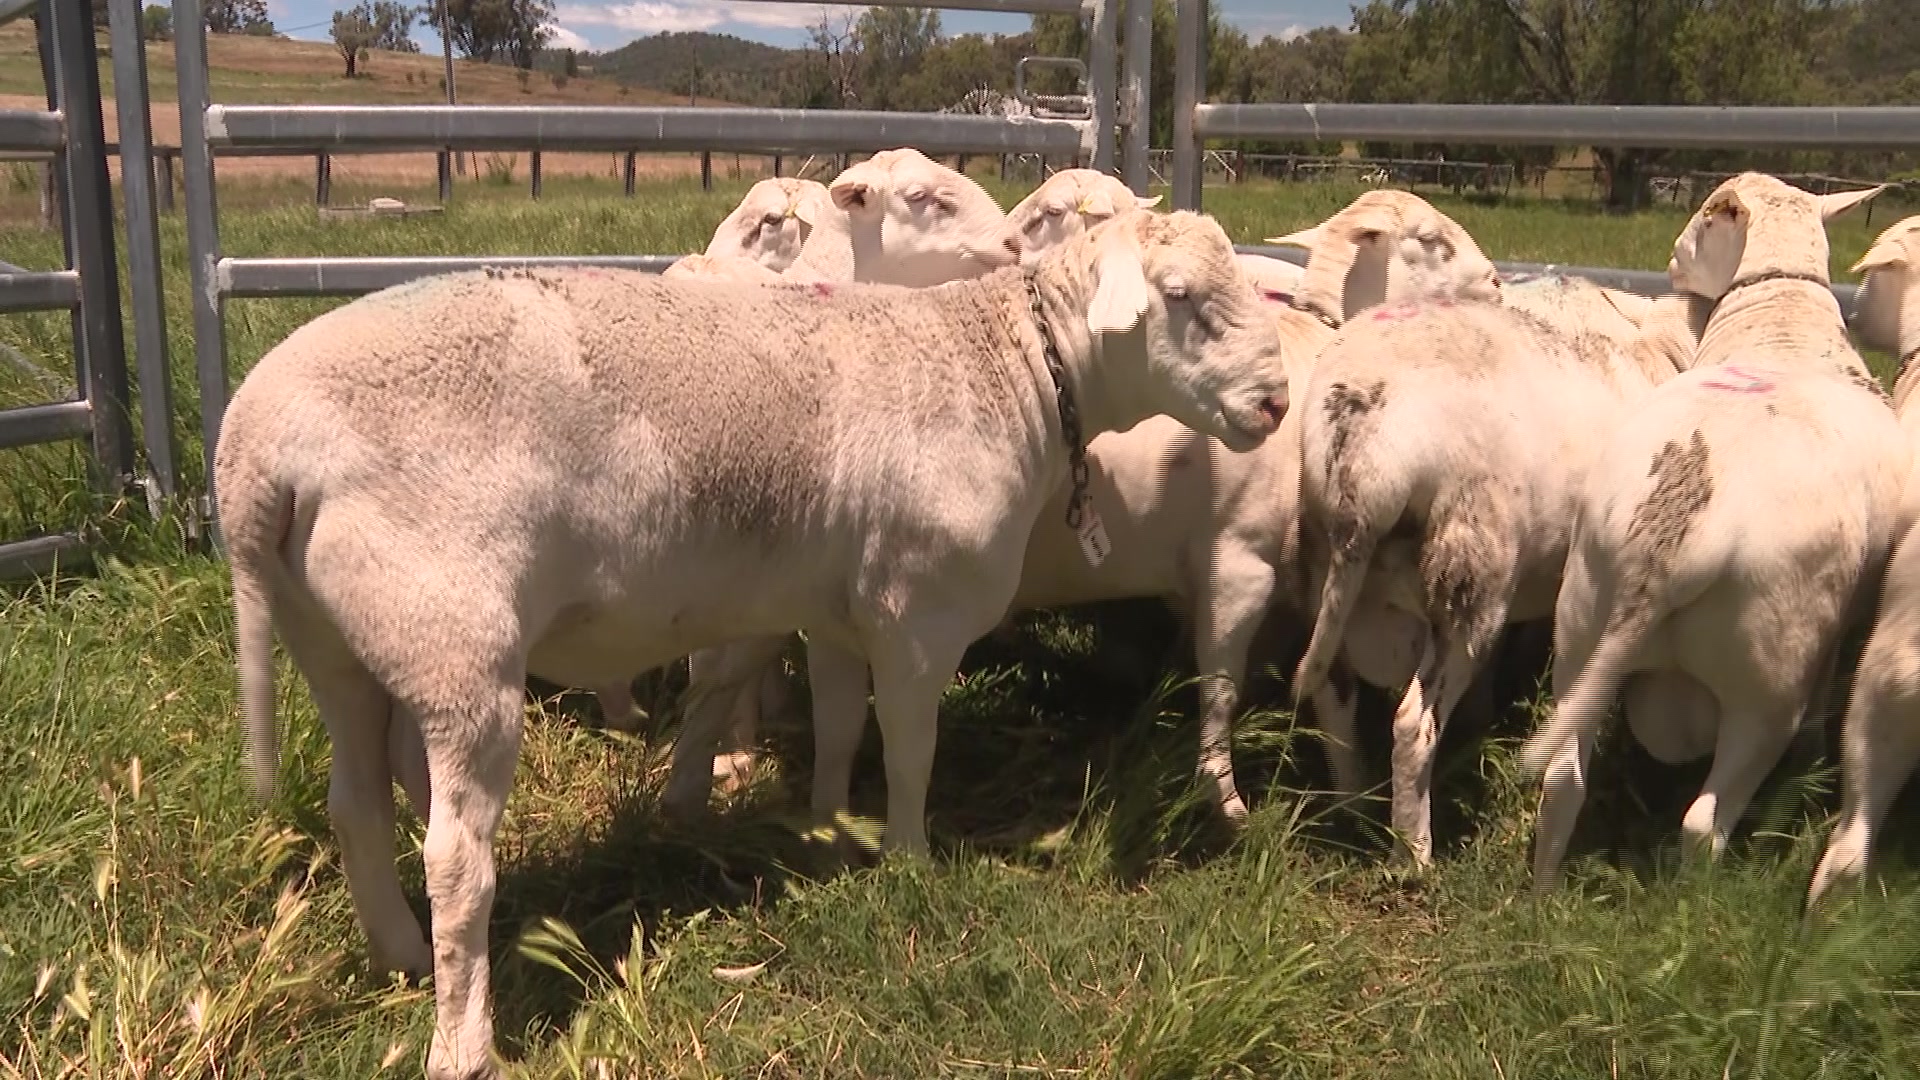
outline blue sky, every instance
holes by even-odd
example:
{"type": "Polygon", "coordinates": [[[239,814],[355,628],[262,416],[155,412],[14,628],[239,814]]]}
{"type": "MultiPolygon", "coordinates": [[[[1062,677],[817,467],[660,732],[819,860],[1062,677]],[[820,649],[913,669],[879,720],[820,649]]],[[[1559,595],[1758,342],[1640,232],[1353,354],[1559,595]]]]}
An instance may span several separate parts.
{"type": "MultiPolygon", "coordinates": [[[[758,3],[747,0],[557,0],[556,44],[603,51],[637,38],[668,30],[705,30],[783,45],[802,43],[806,25],[817,23],[823,8],[805,3],[758,3]]],[[[1222,17],[1257,39],[1269,35],[1286,36],[1322,25],[1346,26],[1350,20],[1350,0],[1215,0],[1222,17]]],[[[332,11],[352,6],[352,0],[268,0],[276,26],[296,39],[326,40],[332,11]]],[[[949,32],[1017,33],[1028,25],[1029,17],[965,12],[942,12],[943,27],[949,32]]],[[[437,34],[416,31],[415,37],[427,51],[438,52],[440,45],[437,34]]],[[[834,7],[835,12],[857,12],[858,8],[834,7]]]]}

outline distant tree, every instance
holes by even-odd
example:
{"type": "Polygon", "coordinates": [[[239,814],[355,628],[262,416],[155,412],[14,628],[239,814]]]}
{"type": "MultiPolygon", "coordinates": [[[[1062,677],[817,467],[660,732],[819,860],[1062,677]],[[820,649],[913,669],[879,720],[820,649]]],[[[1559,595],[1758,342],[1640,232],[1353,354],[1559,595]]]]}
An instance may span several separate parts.
{"type": "Polygon", "coordinates": [[[485,62],[505,60],[524,70],[531,70],[536,55],[552,36],[551,26],[555,12],[552,0],[435,0],[431,9],[436,25],[440,21],[442,4],[446,7],[447,20],[455,47],[465,56],[485,62]]]}
{"type": "Polygon", "coordinates": [[[266,0],[208,0],[204,9],[207,28],[210,33],[231,34],[239,33],[270,37],[274,31],[268,12],[266,0]]]}
{"type": "Polygon", "coordinates": [[[345,77],[351,79],[358,75],[359,61],[379,38],[379,32],[368,16],[367,9],[369,5],[363,2],[359,7],[346,11],[334,12],[332,19],[331,33],[332,39],[345,61],[345,77]]]}
{"type": "Polygon", "coordinates": [[[377,39],[372,48],[395,52],[418,53],[419,45],[412,40],[412,33],[415,19],[424,13],[424,9],[391,0],[374,0],[369,4],[363,2],[361,6],[377,33],[377,39]]]}
{"type": "Polygon", "coordinates": [[[880,110],[901,108],[908,81],[929,54],[941,42],[941,21],[938,11],[924,9],[871,7],[862,12],[854,26],[862,67],[863,105],[880,110]]]}
{"type": "Polygon", "coordinates": [[[563,73],[570,78],[579,75],[579,66],[577,52],[572,48],[567,48],[564,54],[563,73]]]}
{"type": "Polygon", "coordinates": [[[150,4],[143,9],[142,22],[142,31],[143,39],[149,41],[170,41],[173,36],[173,24],[171,8],[160,4],[150,4]]]}

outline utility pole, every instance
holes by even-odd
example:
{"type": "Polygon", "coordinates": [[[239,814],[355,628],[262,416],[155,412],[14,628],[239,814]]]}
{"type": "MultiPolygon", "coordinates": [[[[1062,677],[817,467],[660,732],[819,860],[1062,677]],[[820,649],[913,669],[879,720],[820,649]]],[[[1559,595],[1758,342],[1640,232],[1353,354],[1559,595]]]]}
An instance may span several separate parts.
{"type": "MultiPolygon", "coordinates": [[[[440,0],[440,28],[443,39],[443,57],[446,100],[449,106],[457,104],[450,26],[450,0],[440,0]]],[[[440,156],[439,165],[442,178],[442,200],[444,205],[450,195],[451,177],[448,166],[449,154],[444,150],[440,156]]],[[[453,166],[461,175],[465,175],[464,161],[457,152],[451,155],[453,166]]]]}

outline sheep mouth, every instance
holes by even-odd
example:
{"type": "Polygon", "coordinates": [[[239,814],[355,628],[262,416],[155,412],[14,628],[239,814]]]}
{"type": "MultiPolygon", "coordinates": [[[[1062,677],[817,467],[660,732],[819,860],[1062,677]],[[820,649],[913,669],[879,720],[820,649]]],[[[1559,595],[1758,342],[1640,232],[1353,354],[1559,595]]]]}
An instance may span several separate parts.
{"type": "Polygon", "coordinates": [[[1220,440],[1236,451],[1244,451],[1258,446],[1278,429],[1288,407],[1288,396],[1285,389],[1277,392],[1261,396],[1250,404],[1239,409],[1222,409],[1222,417],[1225,427],[1231,434],[1232,438],[1224,437],[1220,440]]]}

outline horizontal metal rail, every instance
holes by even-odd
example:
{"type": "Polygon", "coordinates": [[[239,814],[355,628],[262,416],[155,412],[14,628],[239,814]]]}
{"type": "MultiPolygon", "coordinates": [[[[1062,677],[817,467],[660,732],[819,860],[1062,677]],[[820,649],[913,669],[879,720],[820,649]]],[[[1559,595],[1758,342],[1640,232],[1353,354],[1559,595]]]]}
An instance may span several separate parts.
{"type": "Polygon", "coordinates": [[[1893,148],[1920,146],[1920,107],[1734,107],[1408,104],[1202,104],[1194,108],[1195,135],[1204,139],[1261,138],[1323,140],[1345,139],[1421,143],[1453,142],[1507,145],[1568,145],[1690,149],[1893,148]]]}
{"type": "Polygon", "coordinates": [[[0,314],[21,312],[71,309],[80,302],[80,277],[75,270],[46,272],[20,272],[0,271],[0,314]]]}
{"type": "MultiPolygon", "coordinates": [[[[1544,276],[1570,276],[1584,278],[1602,286],[1651,297],[1675,293],[1668,275],[1665,271],[1649,271],[1528,262],[1495,262],[1496,267],[1504,280],[1515,280],[1544,276]]],[[[1242,253],[1267,256],[1302,266],[1306,264],[1310,252],[1289,246],[1236,245],[1235,250],[1242,253]]],[[[1845,313],[1851,316],[1859,287],[1853,283],[1836,282],[1830,284],[1830,288],[1845,313]]]]}
{"type": "Polygon", "coordinates": [[[958,10],[987,12],[1040,14],[1049,13],[1073,14],[1082,11],[1082,0],[934,0],[927,2],[874,4],[871,0],[759,0],[759,2],[805,4],[812,6],[827,5],[897,7],[915,7],[939,10],[958,10]]]}
{"type": "Polygon", "coordinates": [[[18,109],[0,109],[0,150],[24,152],[42,151],[53,152],[62,149],[65,143],[64,123],[60,113],[41,110],[18,109]]]}
{"type": "Polygon", "coordinates": [[[242,298],[349,296],[361,295],[425,276],[477,270],[486,267],[517,268],[587,266],[628,269],[659,273],[681,257],[672,255],[633,256],[356,257],[308,258],[221,258],[215,266],[215,285],[223,296],[242,298]]]}
{"type": "Polygon", "coordinates": [[[91,554],[82,538],[71,534],[56,534],[26,540],[0,544],[0,580],[15,580],[46,575],[57,566],[82,566],[91,562],[91,554]]]}
{"type": "Polygon", "coordinates": [[[80,400],[0,410],[0,449],[9,449],[88,436],[91,431],[92,406],[86,401],[80,400]]]}
{"type": "Polygon", "coordinates": [[[776,153],[874,151],[911,144],[927,153],[1080,153],[1087,126],[1086,121],[857,110],[828,111],[751,108],[577,106],[269,106],[212,104],[206,110],[207,139],[213,148],[279,148],[293,152],[411,150],[697,151],[706,150],[776,153]]]}

